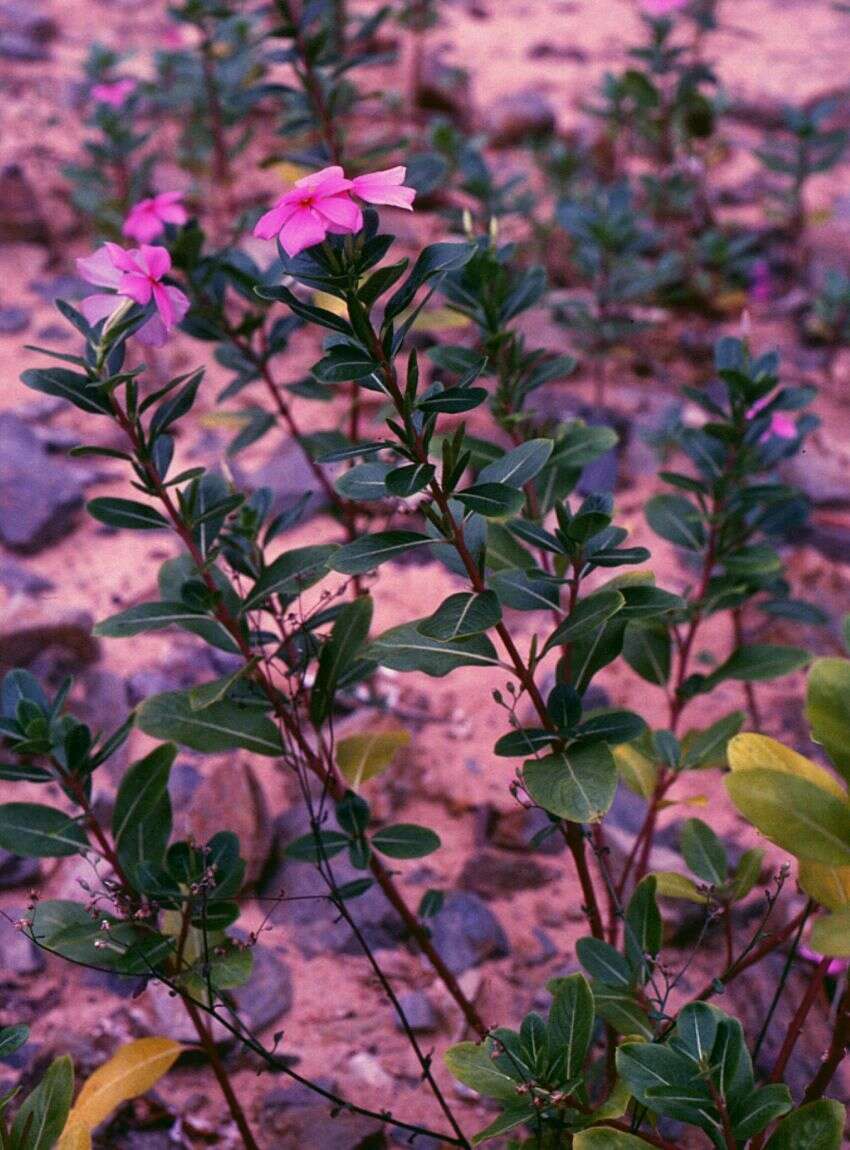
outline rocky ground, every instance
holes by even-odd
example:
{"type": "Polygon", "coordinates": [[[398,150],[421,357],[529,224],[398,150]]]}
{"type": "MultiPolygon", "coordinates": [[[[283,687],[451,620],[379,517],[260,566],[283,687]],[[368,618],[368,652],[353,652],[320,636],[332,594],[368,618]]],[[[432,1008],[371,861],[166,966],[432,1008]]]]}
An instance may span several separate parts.
{"type": "MultiPolygon", "coordinates": [[[[0,5],[0,592],[0,669],[25,665],[54,685],[68,672],[75,674],[74,704],[94,727],[113,727],[142,697],[221,673],[218,657],[186,636],[154,635],[135,643],[94,640],[91,622],[152,596],[155,568],[174,551],[154,533],[116,534],[84,516],[84,499],[126,490],[118,463],[67,461],[66,450],[79,441],[83,424],[58,403],[25,390],[16,377],[37,359],[23,343],[61,346],[68,338],[51,301],[79,293],[71,257],[88,249],[71,213],[60,170],[79,150],[80,65],[90,43],[93,15],[102,41],[125,50],[150,48],[166,25],[165,3],[1,0],[0,5]]],[[[531,852],[535,823],[509,796],[510,766],[493,758],[490,694],[500,675],[461,669],[447,681],[385,675],[386,694],[415,737],[389,780],[369,795],[379,813],[438,827],[445,847],[423,865],[407,864],[402,885],[413,903],[432,885],[450,892],[435,928],[435,943],[487,1020],[513,1024],[536,1001],[547,978],[574,968],[574,944],[583,922],[572,870],[553,848],[531,852]]],[[[247,1017],[267,1037],[283,1029],[281,1048],[303,1071],[365,1101],[386,1100],[412,1121],[434,1117],[411,1053],[351,936],[315,901],[282,902],[278,896],[316,893],[311,869],[282,861],[281,846],[306,829],[289,784],[268,760],[183,754],[174,774],[179,825],[203,838],[225,807],[249,857],[252,885],[245,909],[246,929],[264,925],[253,982],[239,994],[247,1017]]],[[[553,118],[562,133],[583,131],[582,107],[605,68],[619,63],[636,23],[627,0],[456,0],[431,36],[427,63],[436,84],[445,84],[444,65],[459,64],[470,72],[470,87],[452,92],[456,107],[500,142],[517,141],[535,119],[553,118]]],[[[801,343],[794,287],[771,302],[751,305],[749,323],[756,347],[780,346],[786,381],[816,383],[823,426],[790,477],[807,491],[814,503],[814,527],[789,559],[793,582],[834,614],[835,628],[804,633],[775,623],[768,637],[839,651],[838,619],[850,608],[850,510],[847,426],[850,349],[814,348],[801,343]]],[[[8,1064],[0,1063],[0,1085],[38,1073],[55,1052],[71,1050],[82,1077],[130,1035],[185,1033],[168,996],[48,961],[0,918],[0,1022],[31,1023],[32,1041],[8,1064]]],[[[809,0],[739,0],[714,48],[735,114],[724,131],[731,152],[741,151],[784,99],[806,99],[832,88],[843,94],[842,113],[850,123],[849,17],[809,0]]],[[[739,308],[723,323],[676,321],[620,365],[607,399],[625,432],[623,444],[586,483],[615,489],[622,519],[640,542],[650,542],[641,512],[659,464],[640,434],[659,424],[682,383],[707,371],[706,353],[718,332],[740,329],[739,308]]],[[[235,1050],[226,1051],[234,1078],[268,1150],[367,1150],[385,1145],[375,1127],[362,1118],[331,1117],[326,1106],[235,1050]]],[[[126,1108],[100,1145],[134,1150],[239,1145],[207,1070],[189,1057],[148,1099],[126,1108]]],[[[424,963],[407,948],[379,895],[371,892],[356,905],[381,959],[469,1129],[485,1123],[480,1103],[450,1082],[438,1055],[463,1033],[455,1012],[424,963]]],[[[850,261],[846,168],[814,182],[805,267],[850,261]]],[[[86,869],[76,862],[31,862],[0,852],[0,910],[16,920],[34,886],[45,896],[75,895],[86,869]]],[[[435,605],[457,587],[452,576],[433,564],[384,568],[375,624],[381,629],[409,616],[409,602],[435,605]]],[[[272,486],[283,504],[309,482],[292,444],[272,436],[239,460],[246,481],[272,486]]],[[[806,748],[800,677],[758,690],[767,732],[806,748]]],[[[219,463],[230,432],[213,418],[222,369],[214,365],[193,436],[178,443],[182,460],[219,463]]],[[[752,842],[709,771],[676,794],[711,798],[713,823],[737,852],[752,842]]],[[[718,177],[729,189],[730,215],[758,212],[760,192],[746,157],[729,161],[718,177]]],[[[742,980],[729,999],[757,1029],[779,971],[770,965],[742,980]]],[[[610,699],[648,714],[650,690],[630,673],[616,671],[601,678],[610,699]]],[[[610,818],[614,846],[625,844],[641,818],[640,803],[622,789],[610,818]]],[[[543,398],[551,413],[575,412],[590,399],[590,382],[580,376],[543,398]]],[[[200,346],[180,337],[154,367],[165,377],[201,361],[200,346]]],[[[805,1082],[823,1049],[825,1011],[804,1034],[796,1074],[805,1082]]],[[[675,591],[688,580],[671,551],[651,540],[659,582],[675,591]]],[[[683,805],[663,811],[655,863],[668,866],[683,805]]],[[[288,546],[334,536],[334,525],[320,515],[291,532],[288,546]]],[[[684,918],[669,935],[671,961],[686,959],[689,934],[684,918]]],[[[374,726],[382,717],[360,709],[341,722],[339,734],[374,726]]],[[[296,345],[285,367],[295,374],[311,361],[311,346],[296,345]]],[[[120,765],[100,780],[97,799],[108,810],[120,765]]],[[[740,703],[733,683],[711,698],[717,712],[740,703]]],[[[693,966],[680,988],[686,994],[713,972],[693,966]]],[[[535,329],[537,342],[560,346],[562,332],[535,329]]],[[[146,737],[134,733],[123,762],[143,751],[146,737]]],[[[705,636],[709,651],[727,641],[719,627],[705,636]]],[[[759,913],[757,896],[742,912],[742,925],[759,913]]],[[[523,162],[510,148],[498,154],[512,168],[523,162]]],[[[795,974],[784,1011],[800,997],[795,974]]]]}

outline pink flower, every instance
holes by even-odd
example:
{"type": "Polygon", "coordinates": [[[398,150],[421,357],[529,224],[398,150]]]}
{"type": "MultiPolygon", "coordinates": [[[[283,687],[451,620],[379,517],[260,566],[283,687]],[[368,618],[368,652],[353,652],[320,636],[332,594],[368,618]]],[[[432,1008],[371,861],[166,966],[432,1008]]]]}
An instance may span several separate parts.
{"type": "MultiPolygon", "coordinates": [[[[829,977],[838,977],[850,968],[850,960],[843,958],[835,958],[830,962],[826,972],[829,977]]],[[[824,956],[812,950],[807,945],[802,945],[799,950],[800,956],[813,963],[819,964],[824,956]]]]}
{"type": "Polygon", "coordinates": [[[355,177],[352,181],[352,189],[354,194],[367,203],[391,206],[411,210],[416,193],[414,189],[403,185],[403,181],[406,175],[406,169],[403,165],[392,168],[355,177]]]}
{"type": "Polygon", "coordinates": [[[120,108],[137,88],[137,82],[133,79],[127,78],[112,82],[96,83],[90,90],[90,96],[97,102],[108,105],[114,108],[120,108]]]}
{"type": "Polygon", "coordinates": [[[766,302],[771,299],[773,292],[773,280],[768,261],[759,258],[751,267],[750,297],[754,300],[760,302],[766,302]]]}
{"type": "Polygon", "coordinates": [[[331,166],[299,179],[293,188],[278,200],[272,210],[264,214],[255,226],[254,235],[262,239],[278,238],[290,258],[322,242],[328,234],[354,234],[363,227],[362,211],[352,198],[352,194],[369,203],[412,209],[415,190],[402,185],[407,169],[400,167],[363,175],[351,180],[346,178],[341,167],[331,166]]]}
{"type": "Polygon", "coordinates": [[[166,192],[141,201],[132,207],[122,227],[122,233],[142,244],[148,244],[162,234],[167,224],[184,225],[188,219],[188,213],[181,202],[183,193],[179,192],[166,192]]]}
{"type": "Polygon", "coordinates": [[[358,232],[363,224],[361,209],[348,197],[353,182],[345,178],[341,166],[331,166],[297,180],[294,188],[279,199],[273,209],[263,215],[255,226],[254,235],[262,239],[271,239],[278,235],[285,252],[292,258],[309,247],[322,243],[328,232],[341,234],[358,232]]]}
{"type": "MultiPolygon", "coordinates": [[[[776,412],[771,415],[769,425],[758,440],[764,442],[773,437],[789,440],[797,438],[798,430],[795,421],[789,416],[780,412],[776,412]]],[[[769,395],[765,395],[755,402],[746,413],[746,419],[752,420],[771,402],[773,397],[769,395]]]]}
{"type": "Polygon", "coordinates": [[[641,0],[641,7],[643,12],[648,16],[654,18],[663,18],[675,14],[686,7],[691,0],[641,0]]]}
{"type": "Polygon", "coordinates": [[[146,307],[152,300],[155,306],[155,314],[135,333],[141,342],[151,346],[163,346],[170,329],[182,320],[189,308],[189,300],[178,288],[161,282],[171,267],[171,257],[165,248],[145,245],[128,251],[113,243],[107,243],[91,256],[77,260],[78,271],[87,282],[111,289],[109,293],[97,293],[82,300],[81,311],[90,324],[95,324],[113,314],[120,306],[120,296],[146,307]]]}

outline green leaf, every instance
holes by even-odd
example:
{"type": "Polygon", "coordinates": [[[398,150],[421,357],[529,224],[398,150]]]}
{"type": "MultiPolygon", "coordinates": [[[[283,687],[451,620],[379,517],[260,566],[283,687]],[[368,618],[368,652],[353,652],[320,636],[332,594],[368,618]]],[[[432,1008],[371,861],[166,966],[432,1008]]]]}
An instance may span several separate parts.
{"type": "Polygon", "coordinates": [[[517,1088],[521,1083],[511,1077],[494,1062],[491,1056],[492,1043],[488,1041],[483,1046],[470,1042],[461,1042],[451,1047],[445,1052],[444,1061],[451,1074],[462,1083],[486,1097],[494,1098],[504,1102],[516,1103],[518,1099],[517,1088]]]}
{"type": "Polygon", "coordinates": [[[433,479],[436,473],[435,467],[431,464],[409,464],[395,469],[389,472],[386,477],[386,488],[389,493],[399,498],[407,498],[424,489],[433,479]]]}
{"type": "Polygon", "coordinates": [[[743,711],[735,711],[717,721],[707,728],[700,730],[689,730],[682,739],[682,769],[691,769],[722,765],[726,758],[726,748],[730,739],[740,731],[745,717],[743,711]]]}
{"type": "Polygon", "coordinates": [[[258,754],[273,757],[281,755],[282,747],[278,728],[267,716],[256,710],[244,708],[228,701],[217,702],[201,710],[193,710],[191,703],[190,692],[165,692],[151,697],[141,704],[137,712],[137,724],[142,731],[155,738],[172,741],[205,753],[242,749],[258,754]]]}
{"type": "Polygon", "coordinates": [[[28,1040],[30,1032],[28,1026],[21,1024],[0,1028],[0,1059],[7,1059],[25,1044],[28,1040]]]}
{"type": "Polygon", "coordinates": [[[15,854],[27,857],[63,857],[78,854],[89,846],[86,834],[79,824],[57,809],[39,804],[27,803],[10,803],[0,805],[0,847],[15,854]]]}
{"type": "Polygon", "coordinates": [[[667,1045],[649,1042],[641,1043],[627,1042],[617,1050],[616,1063],[618,1072],[625,1081],[635,1098],[643,1105],[653,1105],[646,1092],[660,1086],[684,1088],[691,1085],[695,1077],[693,1063],[683,1055],[677,1053],[667,1045]]]}
{"type": "Polygon", "coordinates": [[[772,1084],[757,1088],[746,1098],[731,1108],[730,1115],[734,1136],[739,1142],[744,1142],[766,1128],[772,1121],[788,1112],[793,1107],[789,1088],[783,1084],[772,1084]]]}
{"type": "Polygon", "coordinates": [[[850,909],[820,917],[815,921],[811,934],[811,941],[812,947],[822,954],[842,958],[850,957],[850,909]]]}
{"type": "Polygon", "coordinates": [[[365,350],[351,344],[338,344],[333,347],[325,357],[313,366],[312,373],[321,383],[332,384],[362,379],[379,372],[380,367],[365,350]]]}
{"type": "Polygon", "coordinates": [[[53,1150],[66,1123],[71,1106],[74,1084],[73,1062],[67,1054],[56,1059],[51,1063],[38,1086],[31,1092],[20,1106],[11,1130],[12,1150],[53,1150]]]}
{"type": "Polygon", "coordinates": [[[645,514],[649,524],[656,534],[678,546],[694,551],[700,551],[705,544],[705,530],[700,510],[682,495],[665,495],[652,496],[647,505],[645,514]]]}
{"type": "Polygon", "coordinates": [[[637,999],[633,992],[613,987],[594,981],[592,988],[596,1011],[618,1034],[631,1036],[640,1035],[650,1041],[653,1037],[653,1029],[648,1019],[646,1010],[637,999]]]}
{"type": "Polygon", "coordinates": [[[472,1146],[477,1146],[497,1136],[508,1132],[525,1123],[533,1124],[539,1112],[527,1102],[516,1107],[506,1108],[492,1123],[471,1137],[472,1146]]]}
{"type": "Polygon", "coordinates": [[[550,745],[557,737],[552,731],[540,728],[524,728],[512,731],[498,739],[494,747],[494,754],[500,757],[525,757],[532,756],[539,750],[550,745]]]}
{"type": "Polygon", "coordinates": [[[800,648],[764,644],[737,648],[730,657],[709,676],[706,681],[711,686],[728,679],[743,681],[762,681],[771,680],[791,673],[805,666],[812,659],[808,652],[800,648]]]}
{"type": "Polygon", "coordinates": [[[476,484],[506,484],[520,489],[535,477],[544,467],[552,454],[554,444],[552,440],[540,438],[526,441],[498,458],[484,467],[477,476],[476,484]]]}
{"type": "Polygon", "coordinates": [[[430,829],[412,824],[396,824],[380,829],[371,836],[370,843],[375,849],[392,858],[410,859],[423,857],[440,848],[441,841],[438,835],[430,829]]]}
{"type": "Polygon", "coordinates": [[[322,647],[317,673],[310,696],[310,719],[318,728],[331,712],[335,692],[340,678],[356,660],[361,649],[368,636],[373,610],[373,602],[370,596],[364,595],[345,605],[336,618],[329,638],[322,647]]]}
{"type": "Polygon", "coordinates": [[[523,780],[531,798],[549,813],[579,823],[598,821],[610,807],[616,791],[617,773],[613,756],[604,742],[585,746],[581,745],[563,752],[557,752],[538,760],[527,760],[523,766],[523,780]]]}
{"type": "Polygon", "coordinates": [[[21,373],[21,381],[29,388],[38,392],[67,400],[75,406],[89,414],[99,414],[112,415],[112,410],[101,386],[97,383],[93,384],[86,376],[63,368],[52,367],[44,369],[28,369],[21,373]]]}
{"type": "Polygon", "coordinates": [[[845,1120],[845,1107],[837,1101],[822,1099],[803,1106],[783,1119],[767,1144],[766,1150],[841,1150],[845,1120]]]}
{"type": "Polygon", "coordinates": [[[700,819],[692,818],[683,823],[680,834],[680,846],[686,864],[693,873],[706,882],[715,886],[721,886],[726,881],[728,865],[724,847],[711,828],[700,819]]]}
{"type": "MultiPolygon", "coordinates": [[[[532,569],[517,568],[512,570],[503,570],[490,575],[488,579],[489,586],[497,596],[501,604],[515,610],[525,611],[558,610],[560,599],[560,587],[554,580],[543,572],[532,569]]],[[[492,557],[488,549],[488,560],[492,557]]],[[[494,521],[490,521],[490,526],[494,526],[494,521]]]]}
{"type": "Polygon", "coordinates": [[[317,863],[324,858],[331,858],[340,853],[347,847],[351,841],[350,837],[342,832],[330,830],[323,830],[318,832],[318,836],[312,832],[293,841],[287,845],[284,852],[287,857],[300,861],[317,863]]]}
{"type": "Polygon", "coordinates": [[[427,246],[419,255],[408,277],[398,290],[390,297],[385,306],[384,323],[387,324],[407,308],[412,302],[419,288],[431,279],[459,269],[465,265],[473,255],[474,248],[471,244],[443,242],[427,246]]]}
{"type": "Polygon", "coordinates": [[[631,742],[639,737],[646,729],[645,721],[632,711],[606,709],[592,716],[574,728],[572,734],[575,739],[587,742],[605,741],[609,746],[631,742]]]}
{"type": "Polygon", "coordinates": [[[93,634],[100,637],[123,638],[175,626],[198,635],[217,648],[233,653],[239,653],[239,647],[233,637],[220,621],[199,611],[192,610],[180,602],[160,602],[135,605],[94,625],[93,634]]]}
{"type": "Polygon", "coordinates": [[[739,901],[747,896],[759,880],[762,870],[765,851],[753,848],[745,852],[741,857],[731,883],[731,894],[734,901],[739,901]]]}
{"type": "Polygon", "coordinates": [[[246,610],[252,610],[264,603],[270,595],[276,594],[288,599],[296,596],[316,583],[328,573],[330,559],[339,549],[338,544],[318,544],[287,551],[278,557],[265,568],[245,600],[244,606],[246,610]]]}
{"type": "Polygon", "coordinates": [[[364,536],[338,549],[329,565],[332,570],[347,574],[363,574],[417,546],[433,542],[428,536],[412,531],[393,530],[364,536]]]}
{"type": "Polygon", "coordinates": [[[608,986],[626,989],[631,986],[633,979],[633,970],[626,958],[614,947],[604,941],[590,937],[585,937],[578,940],[576,947],[576,956],[590,975],[608,986]]]}
{"type": "Polygon", "coordinates": [[[521,490],[506,484],[492,483],[480,483],[456,493],[455,497],[468,511],[477,513],[487,518],[499,519],[508,518],[518,514],[525,502],[525,496],[521,490]]]}
{"type": "Polygon", "coordinates": [[[239,666],[230,674],[211,681],[200,684],[190,689],[189,694],[190,706],[192,710],[202,710],[213,704],[225,699],[240,679],[250,676],[254,669],[260,661],[260,656],[253,656],[250,660],[239,666]]]}
{"type": "Polygon", "coordinates": [[[416,405],[418,409],[426,414],[445,413],[455,414],[472,410],[485,402],[489,394],[484,387],[462,387],[458,386],[426,394],[416,405]]]}
{"type": "Polygon", "coordinates": [[[450,640],[484,632],[497,624],[501,618],[501,610],[497,596],[492,590],[477,594],[463,592],[451,595],[444,601],[433,615],[419,624],[418,629],[421,634],[440,640],[450,640]]]}
{"type": "Polygon", "coordinates": [[[806,716],[810,726],[813,740],[821,744],[829,757],[849,783],[850,781],[850,660],[837,658],[822,658],[815,660],[808,677],[806,703],[806,716]]]}
{"type": "Polygon", "coordinates": [[[601,628],[606,621],[618,613],[625,605],[625,598],[621,592],[613,589],[597,592],[586,597],[578,603],[568,617],[559,625],[546,642],[542,653],[547,652],[557,645],[574,642],[578,639],[588,637],[601,628]]]}
{"type": "Polygon", "coordinates": [[[656,685],[665,686],[670,676],[672,656],[672,644],[669,629],[665,624],[655,619],[630,620],[624,632],[623,656],[628,665],[643,679],[656,685]]]}
{"type": "Polygon", "coordinates": [[[177,751],[173,744],[164,744],[130,766],[122,778],[117,794],[112,820],[112,833],[122,867],[132,876],[137,874],[142,863],[157,868],[163,863],[171,830],[171,807],[168,794],[168,779],[177,751]]]}
{"type": "Polygon", "coordinates": [[[658,897],[681,899],[699,904],[707,904],[709,900],[705,894],[701,893],[696,883],[690,877],[671,871],[656,871],[652,874],[656,880],[658,897]]]}
{"type": "Polygon", "coordinates": [[[169,527],[168,520],[152,506],[135,501],[119,498],[104,497],[94,499],[88,502],[87,509],[96,520],[113,527],[134,530],[157,530],[169,527]]]}
{"type": "Polygon", "coordinates": [[[392,628],[376,638],[365,650],[364,657],[375,661],[385,667],[399,671],[420,671],[433,677],[442,677],[458,667],[469,666],[494,666],[500,664],[495,648],[487,635],[477,635],[445,641],[424,635],[418,631],[417,624],[409,623],[392,628]]]}
{"type": "Polygon", "coordinates": [[[573,1142],[574,1150],[644,1150],[651,1145],[637,1136],[602,1126],[596,1126],[577,1133],[574,1137],[573,1142]]]}
{"type": "Polygon", "coordinates": [[[563,1058],[563,1080],[568,1082],[582,1076],[584,1062],[589,1049],[594,1027],[594,1000],[590,987],[582,974],[578,973],[551,981],[547,986],[553,994],[553,1002],[549,1012],[547,1025],[549,1050],[553,1054],[563,1058]]]}
{"type": "Polygon", "coordinates": [[[650,972],[649,959],[654,959],[660,950],[663,934],[663,925],[656,901],[657,881],[653,875],[647,875],[638,885],[633,893],[626,909],[624,927],[624,934],[626,955],[635,970],[641,970],[643,974],[642,982],[646,980],[650,972]]]}
{"type": "Polygon", "coordinates": [[[850,866],[850,805],[805,779],[776,770],[758,769],[732,771],[724,780],[728,792],[737,809],[768,838],[797,857],[836,866],[850,866]]]}
{"type": "Polygon", "coordinates": [[[378,461],[369,461],[357,465],[345,471],[336,479],[334,486],[343,497],[355,501],[370,501],[379,500],[386,497],[387,493],[385,481],[393,465],[378,461]]]}

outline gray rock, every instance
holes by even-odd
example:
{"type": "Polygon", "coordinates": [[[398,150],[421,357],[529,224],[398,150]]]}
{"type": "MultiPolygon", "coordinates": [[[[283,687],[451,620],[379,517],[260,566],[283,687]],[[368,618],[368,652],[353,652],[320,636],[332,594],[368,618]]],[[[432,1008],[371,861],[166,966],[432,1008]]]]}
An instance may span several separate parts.
{"type": "Polygon", "coordinates": [[[84,612],[57,611],[50,602],[43,609],[35,603],[21,618],[21,613],[8,612],[6,618],[0,618],[0,670],[16,667],[28,667],[44,685],[57,685],[65,675],[76,672],[99,658],[100,644],[91,634],[93,619],[84,612]]]}
{"type": "Polygon", "coordinates": [[[500,812],[491,807],[482,810],[482,841],[487,841],[501,850],[516,852],[530,852],[552,855],[561,854],[566,848],[566,843],[543,810],[536,808],[518,807],[508,812],[500,812]],[[556,832],[548,833],[537,843],[535,837],[543,831],[556,832]]]}
{"type": "Polygon", "coordinates": [[[11,853],[0,848],[0,889],[10,889],[18,887],[33,885],[39,881],[41,876],[41,868],[39,860],[35,858],[25,858],[11,853]]]}
{"type": "Polygon", "coordinates": [[[275,952],[263,946],[255,946],[253,950],[253,966],[250,981],[232,993],[241,1016],[246,1016],[252,1030],[260,1031],[290,1011],[293,1004],[293,983],[290,968],[275,952]]]}
{"type": "MultiPolygon", "coordinates": [[[[605,817],[604,828],[608,844],[626,857],[631,850],[635,839],[643,825],[647,810],[647,802],[624,785],[619,785],[614,802],[605,817]]],[[[675,823],[658,826],[653,837],[651,857],[652,870],[681,870],[681,854],[678,848],[679,828],[675,823]]]]}
{"type": "Polygon", "coordinates": [[[490,144],[494,147],[504,147],[516,145],[552,134],[557,124],[555,112],[550,102],[534,90],[511,94],[501,98],[492,105],[487,116],[487,125],[490,144]]]}
{"type": "Polygon", "coordinates": [[[0,335],[9,335],[18,333],[26,329],[30,322],[31,314],[27,309],[12,306],[0,308],[0,335]]]}
{"type": "Polygon", "coordinates": [[[307,1146],[323,1150],[385,1150],[387,1145],[382,1123],[364,1116],[342,1112],[333,1117],[329,1103],[318,1102],[311,1105],[293,1105],[277,1106],[267,1097],[263,1107],[264,1130],[269,1139],[268,1145],[276,1150],[305,1150],[307,1146]]]}
{"type": "Polygon", "coordinates": [[[68,462],[47,453],[35,433],[19,417],[5,412],[0,419],[0,540],[13,550],[22,553],[35,553],[71,532],[76,525],[76,511],[82,505],[83,492],[78,473],[68,462]]]}
{"type": "Polygon", "coordinates": [[[33,185],[28,179],[20,165],[13,163],[0,168],[0,243],[30,243],[51,244],[50,230],[39,205],[39,197],[33,185]]]}
{"type": "MultiPolygon", "coordinates": [[[[306,493],[310,493],[310,497],[301,514],[300,523],[310,518],[327,505],[328,499],[312,470],[300,446],[293,440],[287,440],[275,448],[265,463],[253,472],[246,473],[234,463],[234,472],[238,481],[250,491],[255,491],[261,488],[269,488],[273,494],[273,514],[292,510],[302,499],[306,493]]],[[[325,472],[332,478],[337,468],[326,467],[325,472]]]]}
{"type": "MultiPolygon", "coordinates": [[[[430,1033],[438,1029],[440,1024],[440,1018],[435,1008],[425,993],[417,991],[406,991],[398,994],[399,1003],[412,1030],[417,1033],[430,1033]]],[[[399,1030],[403,1030],[401,1020],[396,1016],[396,1025],[399,1030]]]]}
{"type": "Polygon", "coordinates": [[[28,569],[25,565],[11,558],[0,560],[0,585],[11,594],[23,594],[35,596],[54,589],[55,585],[51,581],[28,569]]]}
{"type": "Polygon", "coordinates": [[[0,981],[10,974],[17,976],[30,976],[42,972],[46,964],[43,952],[21,931],[17,930],[13,924],[24,915],[25,911],[21,908],[6,907],[5,913],[11,921],[0,917],[0,981]]]}
{"type": "Polygon", "coordinates": [[[518,891],[541,888],[555,876],[555,872],[533,859],[525,857],[515,858],[497,851],[484,850],[469,858],[464,866],[458,881],[458,885],[479,895],[486,900],[508,897],[518,891]]]}
{"type": "Polygon", "coordinates": [[[23,61],[37,61],[47,59],[49,55],[46,46],[57,36],[57,27],[54,21],[45,15],[40,5],[32,3],[27,0],[5,0],[0,6],[0,56],[23,61]]]}
{"type": "Polygon", "coordinates": [[[488,960],[508,956],[509,944],[503,928],[494,914],[477,895],[469,892],[452,892],[446,898],[442,909],[432,922],[432,941],[446,964],[453,973],[459,974],[488,960]]]}

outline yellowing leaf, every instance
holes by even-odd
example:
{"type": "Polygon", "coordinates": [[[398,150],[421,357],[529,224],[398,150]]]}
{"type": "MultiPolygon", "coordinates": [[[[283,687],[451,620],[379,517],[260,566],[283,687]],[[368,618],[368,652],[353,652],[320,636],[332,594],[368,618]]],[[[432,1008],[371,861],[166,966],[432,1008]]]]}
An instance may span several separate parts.
{"type": "Polygon", "coordinates": [[[683,899],[701,904],[708,903],[708,898],[698,888],[695,882],[687,876],[671,871],[654,872],[657,882],[657,895],[664,897],[683,899]]]}
{"type": "Polygon", "coordinates": [[[847,791],[836,778],[825,769],[770,737],[752,733],[743,733],[733,737],[728,744],[728,760],[732,771],[771,770],[791,775],[811,783],[835,797],[847,800],[847,791]]]}
{"type": "Polygon", "coordinates": [[[611,748],[619,772],[624,782],[633,792],[646,799],[650,799],[654,792],[657,780],[657,769],[654,763],[631,744],[626,743],[611,748]]]}
{"type": "Polygon", "coordinates": [[[398,752],[409,744],[411,737],[408,731],[401,729],[395,730],[378,730],[373,732],[356,734],[341,740],[337,743],[336,754],[337,765],[345,778],[355,790],[364,782],[384,771],[392,762],[398,752]]]}
{"type": "Polygon", "coordinates": [[[686,796],[679,799],[666,800],[662,800],[657,804],[659,810],[680,805],[701,808],[707,806],[709,801],[708,796],[704,794],[698,794],[691,796],[686,796]]]}
{"type": "MultiPolygon", "coordinates": [[[[116,1054],[94,1072],[84,1085],[70,1114],[68,1125],[80,1124],[90,1130],[98,1126],[121,1104],[150,1090],[162,1076],[166,1074],[184,1048],[178,1043],[162,1037],[151,1037],[134,1041],[120,1048],[116,1054]]],[[[70,1143],[75,1150],[79,1144],[70,1143]]]]}
{"type": "Polygon", "coordinates": [[[287,161],[281,161],[270,166],[270,170],[280,179],[282,183],[289,185],[293,184],[299,179],[310,173],[312,169],[304,166],[287,161]]]}
{"type": "Polygon", "coordinates": [[[91,1150],[92,1146],[91,1134],[88,1128],[70,1115],[68,1121],[57,1145],[57,1150],[91,1150]]]}
{"type": "Polygon", "coordinates": [[[430,332],[439,332],[467,327],[471,321],[461,313],[447,307],[438,307],[430,310],[421,312],[414,321],[412,329],[430,332]]]}
{"type": "Polygon", "coordinates": [[[828,915],[818,919],[814,924],[811,935],[811,942],[813,949],[822,954],[834,957],[850,957],[850,910],[828,915]]]}
{"type": "Polygon", "coordinates": [[[828,909],[835,911],[850,909],[850,867],[835,867],[807,860],[800,862],[798,877],[801,888],[811,897],[828,909]]]}
{"type": "Polygon", "coordinates": [[[312,302],[314,305],[339,316],[347,318],[348,314],[346,302],[340,299],[336,296],[322,292],[317,292],[313,295],[312,302]]]}

